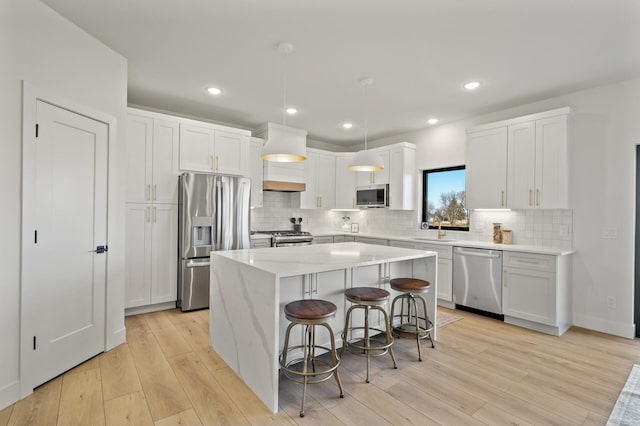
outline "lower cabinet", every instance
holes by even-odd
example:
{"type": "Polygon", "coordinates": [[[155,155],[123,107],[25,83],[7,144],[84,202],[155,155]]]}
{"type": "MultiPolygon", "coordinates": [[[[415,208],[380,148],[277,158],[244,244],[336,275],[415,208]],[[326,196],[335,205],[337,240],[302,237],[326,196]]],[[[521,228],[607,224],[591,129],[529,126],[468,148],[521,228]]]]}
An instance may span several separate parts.
{"type": "Polygon", "coordinates": [[[326,244],[333,243],[334,241],[334,237],[332,236],[314,236],[312,244],[326,244]]]}
{"type": "Polygon", "coordinates": [[[333,237],[333,241],[334,243],[347,242],[355,242],[355,238],[354,236],[340,235],[334,235],[333,237]]]}
{"type": "Polygon", "coordinates": [[[355,242],[370,244],[379,245],[388,245],[388,240],[384,239],[377,238],[365,237],[356,236],[355,238],[355,242]]]}
{"type": "Polygon", "coordinates": [[[438,301],[443,305],[453,308],[453,305],[449,306],[448,304],[441,302],[443,301],[452,303],[452,280],[453,264],[452,260],[453,256],[453,247],[448,245],[434,244],[427,244],[422,243],[418,246],[422,250],[434,251],[438,253],[437,293],[438,301]]]}
{"type": "Polygon", "coordinates": [[[169,302],[175,302],[177,298],[177,241],[178,207],[174,204],[127,204],[126,208],[125,277],[125,308],[131,308],[169,302]]]}
{"type": "Polygon", "coordinates": [[[506,322],[531,328],[557,335],[563,334],[571,325],[571,301],[570,292],[571,256],[557,256],[510,252],[505,251],[503,255],[503,279],[502,308],[506,322]]]}
{"type": "Polygon", "coordinates": [[[260,239],[252,239],[250,242],[250,247],[253,248],[264,248],[271,247],[271,239],[269,238],[262,238],[260,239]]]}

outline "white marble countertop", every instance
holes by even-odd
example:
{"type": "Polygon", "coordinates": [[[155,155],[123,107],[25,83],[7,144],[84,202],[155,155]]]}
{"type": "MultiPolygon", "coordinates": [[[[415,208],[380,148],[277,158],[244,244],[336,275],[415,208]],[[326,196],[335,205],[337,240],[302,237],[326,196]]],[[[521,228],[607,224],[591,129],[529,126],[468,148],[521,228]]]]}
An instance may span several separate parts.
{"type": "Polygon", "coordinates": [[[211,256],[222,256],[254,268],[277,275],[279,277],[293,276],[341,269],[434,256],[437,252],[351,242],[344,243],[323,244],[302,246],[220,251],[211,252],[211,256]]]}
{"type": "Polygon", "coordinates": [[[420,236],[394,235],[363,233],[349,233],[336,231],[336,232],[313,233],[314,236],[322,236],[339,235],[357,237],[374,238],[390,240],[403,241],[431,244],[436,244],[459,247],[478,248],[522,252],[553,255],[567,255],[575,253],[575,249],[568,249],[553,247],[512,244],[496,244],[491,242],[443,238],[442,240],[420,236]]]}

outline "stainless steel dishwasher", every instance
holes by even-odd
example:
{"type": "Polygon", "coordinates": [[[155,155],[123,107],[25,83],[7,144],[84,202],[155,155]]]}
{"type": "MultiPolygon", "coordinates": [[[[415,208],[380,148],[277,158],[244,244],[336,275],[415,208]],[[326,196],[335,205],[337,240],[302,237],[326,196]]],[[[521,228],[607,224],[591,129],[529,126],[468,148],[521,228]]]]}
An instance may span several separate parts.
{"type": "Polygon", "coordinates": [[[457,307],[486,315],[503,320],[502,309],[502,251],[498,250],[455,247],[453,253],[453,301],[457,307]]]}

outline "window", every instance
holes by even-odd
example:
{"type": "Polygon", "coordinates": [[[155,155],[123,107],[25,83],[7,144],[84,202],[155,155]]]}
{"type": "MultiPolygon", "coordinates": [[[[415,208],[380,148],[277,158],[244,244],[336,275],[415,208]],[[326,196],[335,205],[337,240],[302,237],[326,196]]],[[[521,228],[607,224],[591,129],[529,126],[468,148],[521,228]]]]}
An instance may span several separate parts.
{"type": "Polygon", "coordinates": [[[434,229],[441,225],[442,229],[469,231],[469,213],[466,207],[465,166],[453,167],[423,171],[423,199],[422,222],[428,223],[429,229],[434,229]]]}

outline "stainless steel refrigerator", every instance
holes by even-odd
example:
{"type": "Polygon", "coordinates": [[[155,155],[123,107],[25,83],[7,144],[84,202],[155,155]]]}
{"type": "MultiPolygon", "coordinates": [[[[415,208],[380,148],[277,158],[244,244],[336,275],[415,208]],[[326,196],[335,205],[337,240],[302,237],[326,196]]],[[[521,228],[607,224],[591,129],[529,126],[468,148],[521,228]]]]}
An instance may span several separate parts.
{"type": "Polygon", "coordinates": [[[179,252],[178,305],[183,311],[207,308],[209,304],[210,251],[250,248],[250,180],[246,178],[208,174],[184,173],[179,177],[178,254],[179,252]]]}

